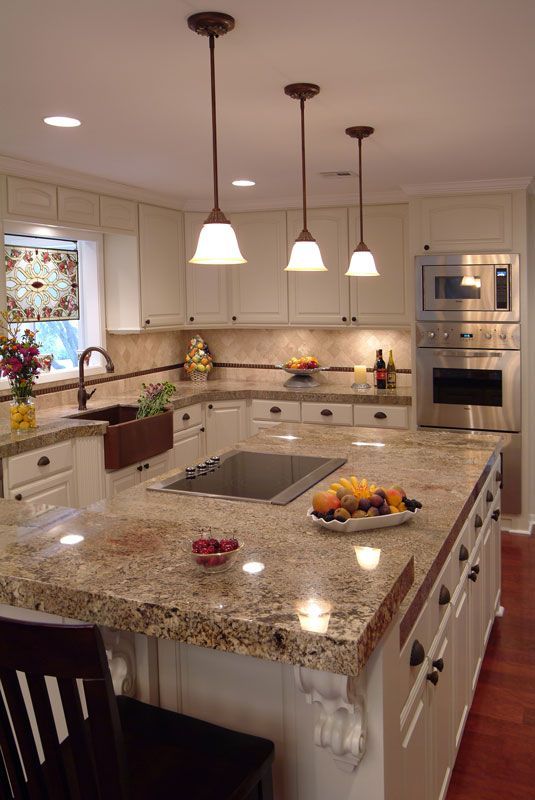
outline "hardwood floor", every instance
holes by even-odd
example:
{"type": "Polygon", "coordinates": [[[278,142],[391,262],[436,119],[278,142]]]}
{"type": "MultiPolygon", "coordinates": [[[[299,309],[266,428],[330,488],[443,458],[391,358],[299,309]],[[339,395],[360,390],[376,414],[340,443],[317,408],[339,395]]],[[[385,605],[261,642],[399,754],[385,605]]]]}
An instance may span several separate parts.
{"type": "Polygon", "coordinates": [[[488,645],[478,684],[447,795],[447,800],[535,800],[535,536],[502,534],[502,604],[505,609],[505,617],[496,619],[488,645]]]}

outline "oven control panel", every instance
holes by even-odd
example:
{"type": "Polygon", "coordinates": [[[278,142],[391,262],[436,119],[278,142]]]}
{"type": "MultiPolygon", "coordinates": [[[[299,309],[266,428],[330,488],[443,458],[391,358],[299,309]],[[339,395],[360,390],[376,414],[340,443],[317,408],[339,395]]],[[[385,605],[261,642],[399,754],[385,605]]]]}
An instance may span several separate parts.
{"type": "Polygon", "coordinates": [[[416,328],[416,346],[422,348],[436,348],[506,350],[520,350],[520,325],[516,323],[464,323],[460,322],[452,323],[428,323],[418,322],[416,328]]]}

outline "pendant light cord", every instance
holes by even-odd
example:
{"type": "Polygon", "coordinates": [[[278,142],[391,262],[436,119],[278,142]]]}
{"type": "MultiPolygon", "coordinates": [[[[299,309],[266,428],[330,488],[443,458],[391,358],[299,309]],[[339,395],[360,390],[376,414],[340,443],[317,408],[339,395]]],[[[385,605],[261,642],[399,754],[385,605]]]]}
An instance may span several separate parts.
{"type": "Polygon", "coordinates": [[[360,228],[360,243],[363,243],[363,215],[362,192],[362,139],[360,136],[358,139],[358,157],[359,167],[358,165],[359,173],[359,206],[360,228]]]}
{"type": "Polygon", "coordinates": [[[219,211],[218,178],[217,134],[216,109],[215,76],[215,36],[211,33],[209,37],[210,61],[211,87],[211,101],[212,123],[213,155],[213,172],[214,194],[214,209],[219,211]]]}
{"type": "Polygon", "coordinates": [[[301,96],[300,101],[301,123],[301,149],[302,171],[302,182],[303,204],[303,230],[308,232],[307,223],[307,210],[306,187],[305,149],[305,135],[304,114],[305,98],[301,96]]]}

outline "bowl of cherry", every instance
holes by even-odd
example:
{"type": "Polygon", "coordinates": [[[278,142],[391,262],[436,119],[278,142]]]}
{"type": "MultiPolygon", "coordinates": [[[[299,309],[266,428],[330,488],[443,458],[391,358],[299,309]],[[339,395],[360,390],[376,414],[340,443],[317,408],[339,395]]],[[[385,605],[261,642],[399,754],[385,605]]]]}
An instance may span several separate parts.
{"type": "Polygon", "coordinates": [[[223,572],[229,569],[235,561],[237,553],[244,546],[235,538],[226,538],[218,540],[214,538],[200,538],[192,542],[191,549],[191,559],[197,570],[203,573],[216,573],[223,572]]]}

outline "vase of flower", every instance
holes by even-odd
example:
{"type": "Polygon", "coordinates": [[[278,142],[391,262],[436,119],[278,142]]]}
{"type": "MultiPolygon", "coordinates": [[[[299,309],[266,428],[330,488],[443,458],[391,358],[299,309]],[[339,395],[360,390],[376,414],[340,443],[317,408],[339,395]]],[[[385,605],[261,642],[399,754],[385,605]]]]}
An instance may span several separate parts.
{"type": "Polygon", "coordinates": [[[11,404],[10,423],[12,432],[23,433],[37,426],[33,390],[41,365],[39,359],[39,348],[35,340],[35,333],[27,328],[21,331],[21,319],[12,312],[3,312],[0,327],[4,330],[0,338],[0,375],[8,378],[13,398],[11,404]]]}

